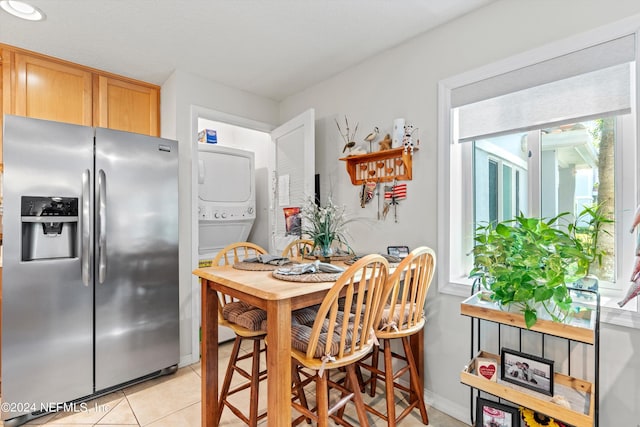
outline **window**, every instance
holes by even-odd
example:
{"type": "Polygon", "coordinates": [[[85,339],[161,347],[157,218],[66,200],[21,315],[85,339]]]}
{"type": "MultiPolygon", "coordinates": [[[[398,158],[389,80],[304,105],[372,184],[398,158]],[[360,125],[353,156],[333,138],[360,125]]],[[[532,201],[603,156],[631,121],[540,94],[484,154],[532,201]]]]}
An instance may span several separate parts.
{"type": "MultiPolygon", "coordinates": [[[[639,180],[635,128],[635,33],[551,57],[545,61],[525,64],[522,56],[514,64],[508,60],[487,69],[498,70],[492,74],[485,69],[449,79],[440,83],[440,163],[450,166],[441,170],[439,181],[439,250],[445,259],[439,274],[440,290],[451,293],[468,296],[470,281],[467,276],[474,262],[470,255],[473,245],[473,232],[477,224],[510,219],[520,212],[529,216],[553,217],[564,211],[576,215],[586,206],[606,202],[615,219],[604,264],[598,272],[603,305],[613,306],[627,290],[635,252],[635,235],[627,232],[638,201],[639,180]]],[[[637,300],[625,308],[637,311],[637,300]]],[[[540,58],[539,51],[531,57],[540,58]]]]}
{"type": "MultiPolygon", "coordinates": [[[[584,208],[602,204],[604,212],[615,212],[616,191],[615,186],[615,154],[616,142],[623,144],[624,132],[614,132],[617,123],[630,120],[630,115],[610,117],[500,136],[473,142],[473,196],[475,213],[472,230],[480,225],[513,219],[517,214],[536,215],[528,211],[528,206],[545,218],[551,218],[566,212],[571,213],[565,218],[571,221],[578,217],[584,208]],[[529,168],[538,157],[538,169],[529,168]]],[[[600,265],[594,265],[591,272],[599,277],[601,288],[620,289],[624,280],[618,280],[631,267],[622,258],[618,259],[615,253],[615,223],[606,226],[606,232],[600,235],[599,247],[606,252],[600,265]]],[[[621,196],[633,198],[633,193],[621,196]]],[[[625,143],[633,145],[633,141],[625,143]]]]}

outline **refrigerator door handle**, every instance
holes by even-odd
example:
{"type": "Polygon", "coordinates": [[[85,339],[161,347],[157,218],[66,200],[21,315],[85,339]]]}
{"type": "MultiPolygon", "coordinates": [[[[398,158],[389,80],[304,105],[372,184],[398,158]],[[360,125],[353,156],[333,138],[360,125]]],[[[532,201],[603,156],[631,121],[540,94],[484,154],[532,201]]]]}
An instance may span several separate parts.
{"type": "Polygon", "coordinates": [[[91,235],[90,212],[90,172],[87,168],[82,174],[82,206],[81,233],[82,237],[81,246],[81,255],[82,257],[81,270],[83,284],[88,287],[90,279],[90,257],[91,235]]]}
{"type": "Polygon", "coordinates": [[[107,261],[106,254],[106,178],[104,170],[100,169],[98,176],[98,190],[97,195],[98,217],[98,238],[97,236],[98,244],[98,280],[100,284],[104,283],[106,276],[106,265],[107,261]]]}

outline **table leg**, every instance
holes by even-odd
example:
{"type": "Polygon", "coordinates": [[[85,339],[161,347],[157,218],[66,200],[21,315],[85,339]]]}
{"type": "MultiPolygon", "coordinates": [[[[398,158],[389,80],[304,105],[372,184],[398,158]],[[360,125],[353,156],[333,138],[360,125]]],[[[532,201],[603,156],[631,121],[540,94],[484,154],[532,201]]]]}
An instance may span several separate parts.
{"type": "Polygon", "coordinates": [[[291,301],[287,299],[278,301],[267,301],[267,349],[268,413],[267,418],[269,427],[282,427],[291,425],[291,389],[292,385],[291,378],[291,301]]]}
{"type": "Polygon", "coordinates": [[[218,375],[218,300],[215,289],[214,291],[207,280],[201,279],[201,362],[201,426],[217,426],[218,414],[218,375]]]}

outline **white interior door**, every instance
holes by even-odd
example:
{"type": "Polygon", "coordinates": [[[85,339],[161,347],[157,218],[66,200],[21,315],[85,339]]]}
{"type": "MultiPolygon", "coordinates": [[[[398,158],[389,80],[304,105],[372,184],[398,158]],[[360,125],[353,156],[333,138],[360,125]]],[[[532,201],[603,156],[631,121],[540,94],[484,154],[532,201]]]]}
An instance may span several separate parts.
{"type": "Polygon", "coordinates": [[[315,113],[313,109],[309,109],[272,131],[271,136],[274,145],[271,176],[271,187],[269,205],[269,225],[271,232],[269,243],[269,251],[273,254],[280,254],[287,243],[295,238],[295,236],[286,236],[285,221],[283,208],[290,207],[302,207],[306,198],[314,198],[315,153],[315,113]]]}

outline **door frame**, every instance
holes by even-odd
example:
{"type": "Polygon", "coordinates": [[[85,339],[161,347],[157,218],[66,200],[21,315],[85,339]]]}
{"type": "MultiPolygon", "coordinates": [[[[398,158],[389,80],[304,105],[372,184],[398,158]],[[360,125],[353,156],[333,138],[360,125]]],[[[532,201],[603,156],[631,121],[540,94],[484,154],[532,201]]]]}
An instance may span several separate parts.
{"type": "MultiPolygon", "coordinates": [[[[191,159],[191,270],[198,268],[198,217],[197,213],[198,193],[197,177],[198,169],[198,119],[200,118],[263,132],[270,133],[277,127],[274,125],[196,105],[191,105],[190,113],[191,159]]],[[[191,361],[181,361],[181,365],[195,363],[200,360],[200,327],[201,315],[200,286],[199,279],[192,274],[191,282],[192,328],[191,361]]],[[[271,158],[267,167],[272,170],[271,158]]]]}

